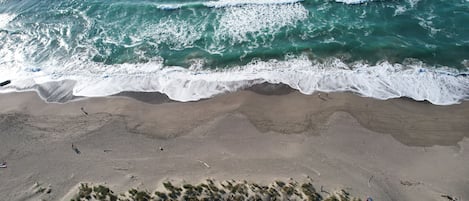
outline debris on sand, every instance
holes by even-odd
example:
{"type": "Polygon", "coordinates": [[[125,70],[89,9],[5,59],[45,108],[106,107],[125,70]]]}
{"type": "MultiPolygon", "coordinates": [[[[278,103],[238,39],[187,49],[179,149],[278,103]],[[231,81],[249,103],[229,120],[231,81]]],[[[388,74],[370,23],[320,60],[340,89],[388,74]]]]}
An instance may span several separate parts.
{"type": "Polygon", "coordinates": [[[401,185],[406,186],[413,186],[420,185],[423,183],[419,182],[415,182],[404,180],[402,180],[400,181],[401,185]]]}
{"type": "Polygon", "coordinates": [[[72,143],[72,148],[75,152],[76,154],[80,154],[81,153],[79,149],[72,143]]]}
{"type": "Polygon", "coordinates": [[[84,107],[82,107],[80,108],[82,112],[86,115],[89,115],[88,112],[85,111],[84,107]]]}
{"type": "Polygon", "coordinates": [[[201,160],[197,160],[207,168],[210,168],[210,166],[205,162],[201,160]]]}
{"type": "Polygon", "coordinates": [[[445,198],[450,201],[457,201],[458,199],[453,197],[449,195],[441,195],[441,197],[445,198]]]}

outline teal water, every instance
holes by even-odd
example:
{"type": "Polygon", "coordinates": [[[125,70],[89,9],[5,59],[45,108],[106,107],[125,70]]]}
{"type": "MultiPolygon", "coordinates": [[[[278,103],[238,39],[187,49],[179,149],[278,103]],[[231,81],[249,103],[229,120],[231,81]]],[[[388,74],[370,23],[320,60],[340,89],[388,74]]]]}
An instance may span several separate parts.
{"type": "MultiPolygon", "coordinates": [[[[350,4],[327,0],[283,1],[272,1],[226,0],[222,1],[172,0],[135,1],[127,0],[108,1],[104,0],[44,0],[40,1],[28,0],[20,1],[4,0],[0,4],[0,70],[3,74],[0,78],[7,79],[16,78],[17,83],[27,80],[76,79],[80,76],[112,77],[115,73],[121,76],[126,75],[162,74],[160,70],[172,66],[190,69],[207,70],[236,69],[242,71],[255,63],[273,61],[277,62],[308,59],[317,71],[319,63],[322,69],[337,69],[337,60],[350,71],[365,65],[378,68],[383,62],[392,66],[390,71],[402,71],[412,66],[435,71],[458,75],[466,73],[469,66],[469,0],[393,0],[369,1],[359,4],[350,4]]],[[[459,76],[456,81],[444,79],[456,90],[444,93],[460,93],[451,101],[455,102],[468,97],[467,76],[459,76]]],[[[405,92],[396,92],[393,96],[413,96],[405,92]]],[[[164,91],[159,85],[151,90],[164,91]]],[[[391,86],[391,90],[399,91],[399,86],[391,86]]],[[[267,78],[253,76],[250,80],[267,78]]],[[[17,88],[28,88],[24,85],[17,84],[17,88]]]]}

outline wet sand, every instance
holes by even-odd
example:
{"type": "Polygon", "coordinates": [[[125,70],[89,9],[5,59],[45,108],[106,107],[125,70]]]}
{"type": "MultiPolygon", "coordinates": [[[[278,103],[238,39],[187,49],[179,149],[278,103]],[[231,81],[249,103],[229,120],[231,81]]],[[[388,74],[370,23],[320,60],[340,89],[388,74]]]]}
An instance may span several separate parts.
{"type": "Polygon", "coordinates": [[[126,92],[114,97],[81,99],[64,104],[46,103],[34,92],[0,94],[0,159],[8,162],[8,168],[0,170],[0,196],[9,200],[66,200],[75,193],[80,182],[105,184],[117,191],[125,191],[133,187],[152,190],[158,188],[163,180],[199,182],[211,177],[217,180],[234,179],[265,183],[292,178],[299,181],[312,180],[314,185],[330,191],[346,188],[352,195],[364,199],[368,195],[378,200],[446,200],[441,195],[450,195],[461,200],[469,198],[469,118],[469,102],[448,106],[437,106],[424,102],[418,102],[406,99],[380,100],[361,97],[348,93],[339,93],[304,95],[281,86],[262,86],[219,96],[202,101],[183,103],[171,101],[161,94],[155,94],[126,92]],[[41,186],[51,188],[50,194],[36,192],[41,186]],[[79,155],[72,149],[72,145],[79,150],[79,155]]]}

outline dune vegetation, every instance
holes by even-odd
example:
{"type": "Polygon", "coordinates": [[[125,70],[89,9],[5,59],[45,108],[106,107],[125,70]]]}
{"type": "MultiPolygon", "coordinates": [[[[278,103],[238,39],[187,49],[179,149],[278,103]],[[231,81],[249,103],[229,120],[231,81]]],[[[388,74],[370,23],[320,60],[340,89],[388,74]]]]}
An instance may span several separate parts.
{"type": "Polygon", "coordinates": [[[176,185],[168,181],[162,183],[162,189],[155,191],[152,193],[146,190],[132,189],[123,193],[117,194],[109,188],[103,185],[91,186],[85,182],[81,184],[76,195],[70,200],[75,201],[95,200],[104,201],[164,201],[168,200],[201,201],[219,200],[236,201],[254,201],[267,200],[271,201],[278,200],[296,200],[319,201],[358,201],[362,199],[352,197],[349,193],[344,190],[340,190],[333,192],[322,191],[318,192],[312,184],[308,182],[305,183],[276,181],[268,185],[264,185],[242,181],[236,181],[232,180],[228,181],[219,182],[209,179],[199,184],[195,184],[184,183],[176,185]]]}

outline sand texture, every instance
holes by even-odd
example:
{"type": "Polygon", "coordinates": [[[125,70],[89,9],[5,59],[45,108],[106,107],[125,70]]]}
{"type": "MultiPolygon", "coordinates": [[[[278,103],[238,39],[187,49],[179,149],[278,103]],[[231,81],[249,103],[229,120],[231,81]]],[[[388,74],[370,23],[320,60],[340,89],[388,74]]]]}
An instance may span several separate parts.
{"type": "Polygon", "coordinates": [[[161,95],[129,92],[113,97],[76,100],[65,104],[46,103],[33,92],[0,94],[0,161],[6,161],[9,167],[0,169],[0,200],[70,200],[80,183],[104,184],[117,191],[125,191],[131,188],[154,190],[160,188],[163,181],[185,182],[197,182],[212,178],[220,181],[232,179],[263,183],[270,183],[277,180],[311,181],[317,188],[322,187],[325,191],[332,192],[338,189],[345,189],[356,197],[364,199],[370,195],[376,200],[449,200],[441,195],[449,195],[462,201],[469,198],[469,102],[448,106],[439,106],[405,99],[377,100],[346,93],[340,93],[305,95],[285,89],[277,90],[273,93],[255,88],[223,95],[202,101],[185,103],[173,102],[161,95]],[[40,188],[48,188],[49,192],[39,192],[40,188]]]}

